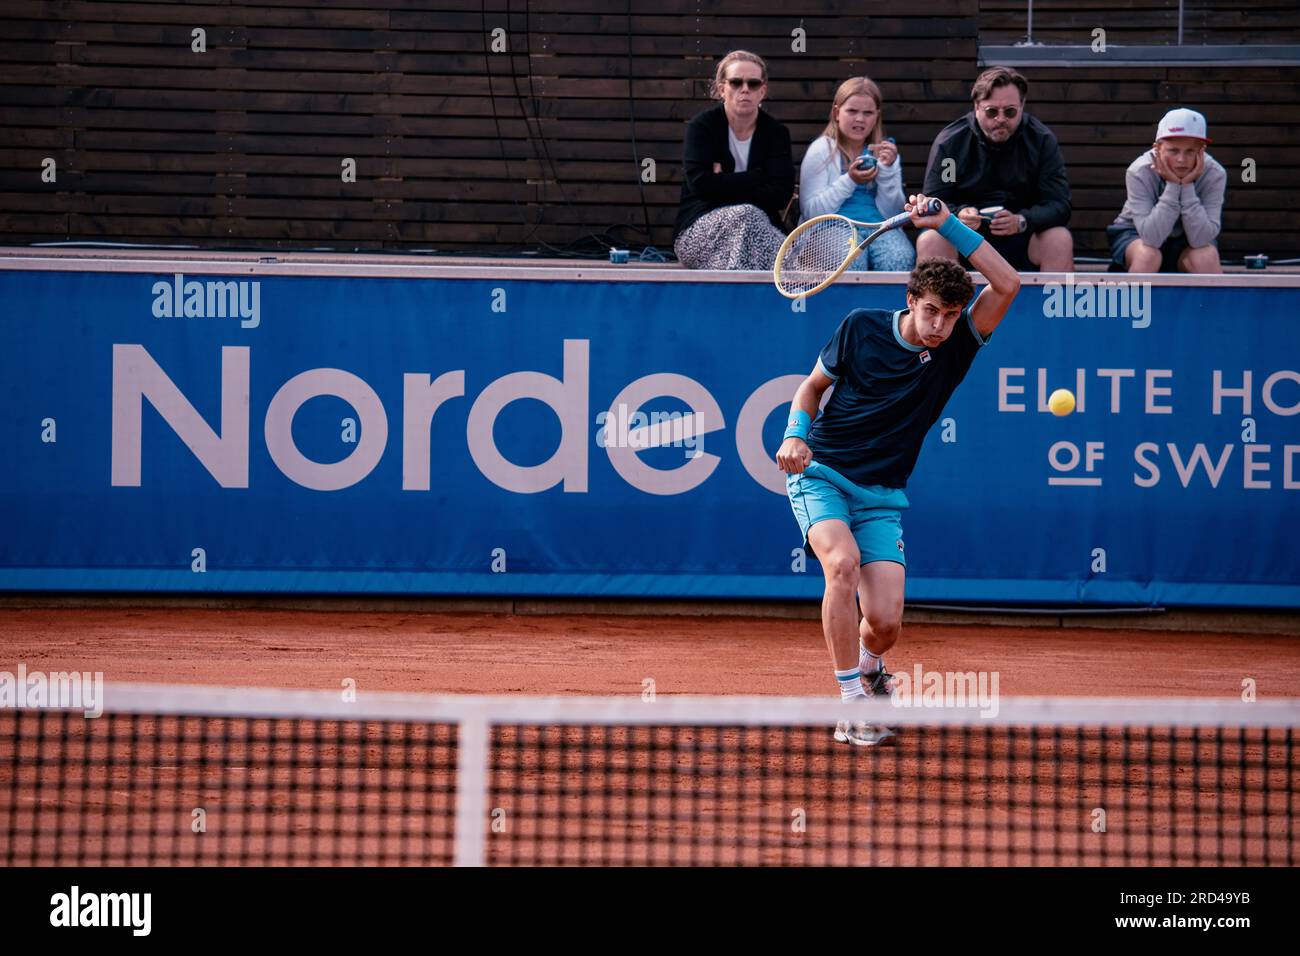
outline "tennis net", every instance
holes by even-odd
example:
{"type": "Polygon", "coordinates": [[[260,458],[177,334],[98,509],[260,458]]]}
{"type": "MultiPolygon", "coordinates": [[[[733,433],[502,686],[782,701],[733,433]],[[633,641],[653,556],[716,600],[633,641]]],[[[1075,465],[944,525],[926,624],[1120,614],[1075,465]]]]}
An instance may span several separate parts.
{"type": "Polygon", "coordinates": [[[1300,780],[1295,748],[1300,701],[1003,699],[994,718],[970,708],[898,708],[875,701],[859,715],[897,729],[895,747],[856,747],[833,741],[831,730],[845,712],[839,701],[764,697],[552,698],[357,694],[354,701],[326,692],[109,684],[102,716],[90,720],[74,709],[0,709],[0,863],[7,865],[419,865],[456,864],[579,865],[1294,865],[1300,840],[1294,819],[1300,780]]]}

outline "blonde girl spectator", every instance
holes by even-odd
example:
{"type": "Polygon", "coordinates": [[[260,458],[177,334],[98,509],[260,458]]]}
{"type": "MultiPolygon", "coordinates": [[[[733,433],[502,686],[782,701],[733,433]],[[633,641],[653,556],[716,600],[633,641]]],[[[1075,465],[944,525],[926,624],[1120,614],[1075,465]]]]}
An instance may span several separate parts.
{"type": "MultiPolygon", "coordinates": [[[[841,84],[834,98],[827,127],[809,147],[801,166],[800,189],[801,216],[803,220],[834,212],[862,222],[881,221],[903,210],[905,199],[899,154],[896,145],[884,135],[883,100],[878,86],[867,77],[853,77],[841,84]]],[[[915,252],[908,237],[899,229],[882,236],[858,256],[851,268],[859,270],[910,271],[915,263],[915,252]]]]}

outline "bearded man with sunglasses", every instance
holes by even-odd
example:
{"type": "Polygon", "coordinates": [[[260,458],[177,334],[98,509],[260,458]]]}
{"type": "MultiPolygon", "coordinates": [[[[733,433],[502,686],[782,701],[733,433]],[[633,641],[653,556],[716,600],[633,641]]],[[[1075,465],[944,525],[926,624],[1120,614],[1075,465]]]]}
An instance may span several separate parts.
{"type": "MultiPolygon", "coordinates": [[[[944,128],[933,142],[926,170],[923,193],[943,200],[964,225],[979,232],[1018,271],[1073,272],[1073,239],[1067,227],[1071,213],[1071,197],[1066,171],[1056,137],[1046,125],[1023,110],[1029,84],[1021,74],[1004,66],[983,71],[972,87],[973,110],[944,128]]],[[[920,234],[917,245],[918,261],[933,256],[960,259],[956,249],[934,230],[920,234]]]]}

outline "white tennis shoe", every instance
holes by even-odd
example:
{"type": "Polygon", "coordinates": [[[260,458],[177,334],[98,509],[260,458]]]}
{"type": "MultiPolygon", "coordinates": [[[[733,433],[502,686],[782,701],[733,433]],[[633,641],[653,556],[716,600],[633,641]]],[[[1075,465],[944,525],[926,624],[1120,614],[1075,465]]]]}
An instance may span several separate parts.
{"type": "Polygon", "coordinates": [[[892,744],[896,735],[889,728],[860,721],[840,720],[834,732],[834,738],[837,742],[853,744],[857,746],[872,746],[892,744]]]}

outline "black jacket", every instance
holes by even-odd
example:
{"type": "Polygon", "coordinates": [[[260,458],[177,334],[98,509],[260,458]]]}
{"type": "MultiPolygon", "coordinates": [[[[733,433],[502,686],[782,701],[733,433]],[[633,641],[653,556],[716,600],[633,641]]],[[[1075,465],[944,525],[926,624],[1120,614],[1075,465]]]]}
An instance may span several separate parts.
{"type": "Polygon", "coordinates": [[[683,157],[684,176],[674,239],[704,214],[722,206],[750,203],[764,210],[778,228],[781,215],[793,194],[795,177],[788,129],[761,109],[751,143],[746,172],[736,173],[728,141],[728,125],[722,103],[694,116],[687,126],[683,157]],[[713,163],[721,163],[722,173],[712,173],[713,163]]]}
{"type": "Polygon", "coordinates": [[[980,128],[973,111],[943,128],[932,144],[924,180],[924,192],[945,202],[954,213],[964,206],[984,207],[997,204],[1025,216],[1029,231],[1036,232],[1055,226],[1066,226],[1071,216],[1071,196],[1065,167],[1055,135],[1046,125],[1029,114],[1025,114],[1015,133],[1001,146],[991,145],[980,128]],[[944,182],[944,159],[954,159],[955,182],[944,182]]]}

